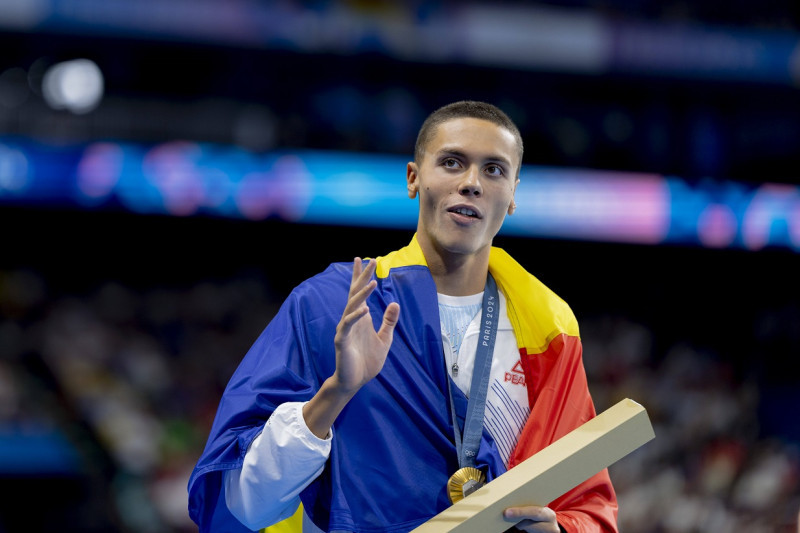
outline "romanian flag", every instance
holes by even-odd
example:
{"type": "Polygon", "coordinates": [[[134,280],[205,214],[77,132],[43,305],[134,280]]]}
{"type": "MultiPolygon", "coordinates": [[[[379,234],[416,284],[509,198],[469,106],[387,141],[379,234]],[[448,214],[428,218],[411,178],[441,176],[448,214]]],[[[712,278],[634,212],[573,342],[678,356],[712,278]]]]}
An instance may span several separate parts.
{"type": "MultiPolygon", "coordinates": [[[[302,509],[324,530],[341,530],[361,533],[408,532],[449,506],[446,487],[449,476],[458,468],[441,339],[436,288],[415,237],[408,246],[376,259],[378,287],[367,301],[376,328],[389,302],[398,301],[401,311],[391,350],[380,374],[361,389],[337,419],[331,453],[323,473],[301,493],[302,509]]],[[[225,390],[205,449],[189,481],[190,514],[203,533],[248,531],[228,512],[221,489],[223,470],[241,467],[243,455],[276,406],[284,402],[309,400],[335,369],[334,333],[346,303],[353,263],[336,263],[297,287],[243,359],[225,390]]],[[[596,415],[582,364],[582,351],[577,321],[565,303],[501,249],[492,248],[489,268],[507,301],[507,311],[515,330],[532,412],[509,462],[512,467],[596,415]]],[[[550,504],[567,531],[616,531],[617,500],[607,472],[603,471],[550,504]]],[[[476,462],[486,470],[489,481],[506,471],[487,430],[476,462]]],[[[266,529],[267,533],[300,532],[300,510],[292,518],[266,529]]],[[[462,417],[467,400],[454,386],[454,402],[462,417]]]]}

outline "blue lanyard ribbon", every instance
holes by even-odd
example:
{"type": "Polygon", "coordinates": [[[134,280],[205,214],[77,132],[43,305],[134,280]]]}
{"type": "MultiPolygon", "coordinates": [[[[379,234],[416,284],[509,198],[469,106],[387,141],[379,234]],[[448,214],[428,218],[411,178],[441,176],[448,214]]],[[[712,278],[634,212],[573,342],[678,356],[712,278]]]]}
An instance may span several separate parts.
{"type": "Polygon", "coordinates": [[[499,312],[498,307],[499,303],[497,286],[492,276],[488,274],[483,299],[479,339],[477,345],[470,392],[464,426],[463,436],[457,419],[449,375],[448,384],[459,466],[462,468],[470,466],[474,467],[483,431],[483,421],[493,353],[496,337],[499,312]]]}

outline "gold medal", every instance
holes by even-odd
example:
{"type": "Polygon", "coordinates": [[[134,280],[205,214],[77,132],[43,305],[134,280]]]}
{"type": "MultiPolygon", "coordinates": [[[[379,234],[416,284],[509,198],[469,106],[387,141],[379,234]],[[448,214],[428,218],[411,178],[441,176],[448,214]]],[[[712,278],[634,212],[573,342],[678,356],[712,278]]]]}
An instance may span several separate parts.
{"type": "Polygon", "coordinates": [[[452,504],[459,501],[484,485],[486,481],[484,473],[479,469],[472,467],[464,467],[455,472],[450,478],[447,485],[449,498],[452,504]]]}

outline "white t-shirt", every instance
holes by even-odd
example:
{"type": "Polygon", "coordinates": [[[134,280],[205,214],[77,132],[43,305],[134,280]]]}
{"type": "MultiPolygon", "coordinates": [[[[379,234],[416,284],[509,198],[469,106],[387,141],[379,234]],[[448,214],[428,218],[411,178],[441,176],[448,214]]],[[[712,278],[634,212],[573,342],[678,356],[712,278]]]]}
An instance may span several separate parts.
{"type": "MultiPolygon", "coordinates": [[[[506,312],[506,301],[503,294],[499,292],[499,313],[497,338],[492,363],[484,417],[484,426],[493,437],[506,467],[511,453],[516,445],[518,438],[530,412],[527,396],[527,390],[512,326],[506,312]]],[[[477,313],[469,323],[456,355],[451,346],[450,336],[443,325],[442,336],[446,368],[460,390],[469,397],[476,351],[481,332],[480,316],[482,311],[479,308],[477,313]],[[452,364],[457,361],[458,365],[458,374],[454,375],[452,364]]],[[[439,295],[439,303],[452,307],[473,305],[476,300],[480,305],[483,294],[460,297],[439,295]]]]}

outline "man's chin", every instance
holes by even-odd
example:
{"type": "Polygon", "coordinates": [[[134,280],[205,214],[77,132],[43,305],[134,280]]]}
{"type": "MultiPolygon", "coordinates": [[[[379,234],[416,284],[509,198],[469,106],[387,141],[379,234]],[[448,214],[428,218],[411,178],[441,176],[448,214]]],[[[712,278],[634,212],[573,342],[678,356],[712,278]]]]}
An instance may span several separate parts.
{"type": "Polygon", "coordinates": [[[454,255],[470,256],[477,254],[490,245],[482,245],[478,243],[477,239],[473,239],[463,240],[456,240],[443,243],[442,244],[441,248],[449,254],[454,255]]]}

